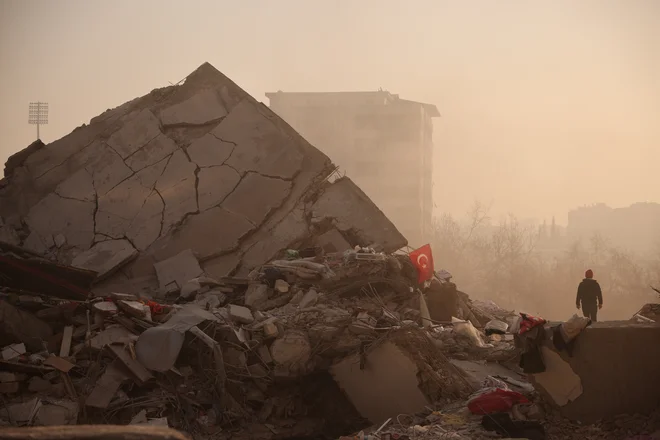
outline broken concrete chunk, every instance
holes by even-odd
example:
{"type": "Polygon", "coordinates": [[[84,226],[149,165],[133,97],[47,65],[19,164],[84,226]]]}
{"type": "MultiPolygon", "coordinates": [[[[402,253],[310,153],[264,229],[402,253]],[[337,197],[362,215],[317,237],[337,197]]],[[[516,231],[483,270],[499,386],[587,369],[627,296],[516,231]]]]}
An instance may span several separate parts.
{"type": "Polygon", "coordinates": [[[268,286],[263,284],[250,284],[245,294],[245,305],[253,309],[258,308],[258,306],[268,300],[268,286]]]}
{"type": "Polygon", "coordinates": [[[150,307],[138,301],[129,301],[121,300],[116,303],[119,308],[124,312],[129,315],[139,319],[143,319],[147,321],[151,321],[151,314],[150,307]]]}
{"type": "Polygon", "coordinates": [[[302,309],[309,307],[314,306],[318,300],[319,295],[318,294],[315,289],[311,289],[306,293],[305,293],[301,300],[298,306],[302,309]]]}
{"type": "Polygon", "coordinates": [[[114,343],[127,343],[137,338],[138,337],[121,325],[108,326],[105,331],[102,331],[90,339],[90,347],[96,350],[100,350],[105,346],[114,343]]]}
{"type": "Polygon", "coordinates": [[[4,347],[1,354],[3,360],[11,360],[17,358],[26,353],[26,349],[25,344],[21,343],[17,344],[14,344],[4,347]]]}
{"type": "Polygon", "coordinates": [[[121,300],[130,301],[134,301],[138,300],[138,297],[132,294],[120,293],[114,292],[112,292],[108,294],[109,297],[116,301],[121,300]]]}
{"type": "Polygon", "coordinates": [[[227,309],[231,319],[238,323],[243,324],[251,324],[254,320],[252,313],[247,307],[239,306],[240,305],[228,304],[227,309]]]}
{"type": "Polygon", "coordinates": [[[290,286],[285,280],[279,279],[277,281],[276,279],[274,286],[276,291],[280,292],[281,293],[285,293],[289,292],[290,286]]]}
{"type": "Polygon", "coordinates": [[[93,271],[98,273],[98,279],[106,278],[125,264],[133,259],[138,255],[138,251],[126,240],[110,240],[98,243],[88,250],[77,255],[72,262],[72,266],[93,271]]]}
{"type": "Polygon", "coordinates": [[[21,241],[17,233],[11,226],[7,225],[0,225],[0,242],[4,242],[16,246],[20,245],[21,241]]]}
{"type": "Polygon", "coordinates": [[[268,322],[263,325],[263,329],[264,335],[267,338],[274,338],[278,336],[279,334],[279,330],[277,325],[273,322],[268,322]]]}
{"type": "Polygon", "coordinates": [[[306,334],[297,330],[287,330],[283,335],[274,341],[270,348],[271,355],[273,360],[276,364],[288,367],[291,369],[300,369],[308,362],[311,354],[311,346],[306,334]]]}
{"type": "Polygon", "coordinates": [[[118,309],[114,302],[106,301],[101,301],[93,304],[93,309],[105,315],[110,315],[116,313],[117,313],[118,309]]]}
{"type": "Polygon", "coordinates": [[[7,405],[0,409],[0,418],[5,420],[10,421],[16,425],[21,426],[29,424],[32,422],[37,412],[42,405],[41,399],[35,397],[29,401],[7,405]]]}
{"type": "Polygon", "coordinates": [[[44,400],[42,405],[36,413],[34,420],[34,426],[52,426],[73,425],[77,424],[79,408],[77,402],[66,400],[44,400]]]}
{"type": "Polygon", "coordinates": [[[11,305],[6,301],[0,301],[0,332],[14,340],[23,342],[28,350],[32,352],[41,352],[44,348],[44,341],[48,341],[52,336],[53,332],[49,325],[32,314],[11,305]]]}
{"type": "Polygon", "coordinates": [[[194,298],[198,292],[203,288],[197,278],[186,282],[181,288],[179,297],[183,299],[188,300],[194,298]]]}
{"type": "Polygon", "coordinates": [[[186,249],[173,257],[163,261],[153,264],[156,271],[161,289],[164,293],[168,286],[174,282],[180,289],[189,280],[199,277],[203,272],[196,257],[190,249],[186,249]]]}
{"type": "Polygon", "coordinates": [[[35,393],[44,392],[51,390],[53,386],[49,381],[37,376],[33,376],[30,380],[28,384],[28,390],[35,393]]]}

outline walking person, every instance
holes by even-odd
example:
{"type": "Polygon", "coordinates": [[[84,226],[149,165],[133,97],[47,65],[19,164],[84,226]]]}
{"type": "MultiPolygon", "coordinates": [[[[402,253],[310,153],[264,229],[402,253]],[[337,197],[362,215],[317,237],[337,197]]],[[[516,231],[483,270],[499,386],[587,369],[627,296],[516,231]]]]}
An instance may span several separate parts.
{"type": "Polygon", "coordinates": [[[577,291],[576,306],[578,309],[582,308],[583,314],[585,317],[590,318],[592,322],[597,322],[597,311],[602,308],[603,302],[601,287],[597,281],[593,279],[593,271],[590,269],[585,272],[585,277],[579,285],[577,291]]]}

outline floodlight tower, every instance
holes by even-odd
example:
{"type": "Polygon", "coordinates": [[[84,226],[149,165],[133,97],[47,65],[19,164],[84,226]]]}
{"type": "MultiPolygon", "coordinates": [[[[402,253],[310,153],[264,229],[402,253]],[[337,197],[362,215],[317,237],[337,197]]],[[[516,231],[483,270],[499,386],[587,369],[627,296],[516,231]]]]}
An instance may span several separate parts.
{"type": "Polygon", "coordinates": [[[28,123],[37,126],[37,139],[40,139],[40,125],[44,125],[48,124],[48,103],[44,102],[31,102],[29,105],[29,118],[28,123]]]}

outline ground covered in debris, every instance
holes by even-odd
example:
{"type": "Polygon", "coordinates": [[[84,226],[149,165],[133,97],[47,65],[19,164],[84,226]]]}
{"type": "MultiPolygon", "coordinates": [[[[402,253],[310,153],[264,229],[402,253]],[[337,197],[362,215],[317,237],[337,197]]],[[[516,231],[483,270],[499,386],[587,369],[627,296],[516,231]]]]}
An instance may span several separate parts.
{"type": "MultiPolygon", "coordinates": [[[[643,412],[655,403],[652,384],[644,389],[623,377],[617,385],[618,399],[604,399],[584,375],[584,340],[609,350],[603,339],[651,341],[657,334],[657,305],[650,305],[636,314],[625,335],[599,331],[577,316],[559,324],[501,309],[494,303],[473,301],[456,287],[448,272],[421,266],[404,251],[408,242],[350,178],[335,178],[332,163],[279,118],[207,63],[180,84],[158,90],[106,112],[51,145],[38,142],[9,158],[0,185],[0,423],[5,426],[45,426],[91,424],[170,426],[197,438],[244,439],[424,438],[624,439],[638,434],[658,437],[658,415],[606,417],[604,421],[577,425],[566,420],[568,409],[582,416],[585,410],[574,402],[601,400],[599,412],[619,414],[622,401],[643,412]]],[[[656,368],[653,357],[639,355],[645,365],[633,371],[642,376],[656,368]]]]}

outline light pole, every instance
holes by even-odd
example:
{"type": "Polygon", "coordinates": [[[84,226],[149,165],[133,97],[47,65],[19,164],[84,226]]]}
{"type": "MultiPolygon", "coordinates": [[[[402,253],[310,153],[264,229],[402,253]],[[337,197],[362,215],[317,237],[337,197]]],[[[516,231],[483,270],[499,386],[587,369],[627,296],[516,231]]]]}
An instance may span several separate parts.
{"type": "Polygon", "coordinates": [[[31,102],[29,105],[29,118],[28,123],[32,125],[37,125],[37,139],[40,140],[40,125],[44,125],[48,124],[48,103],[44,102],[31,102]]]}

